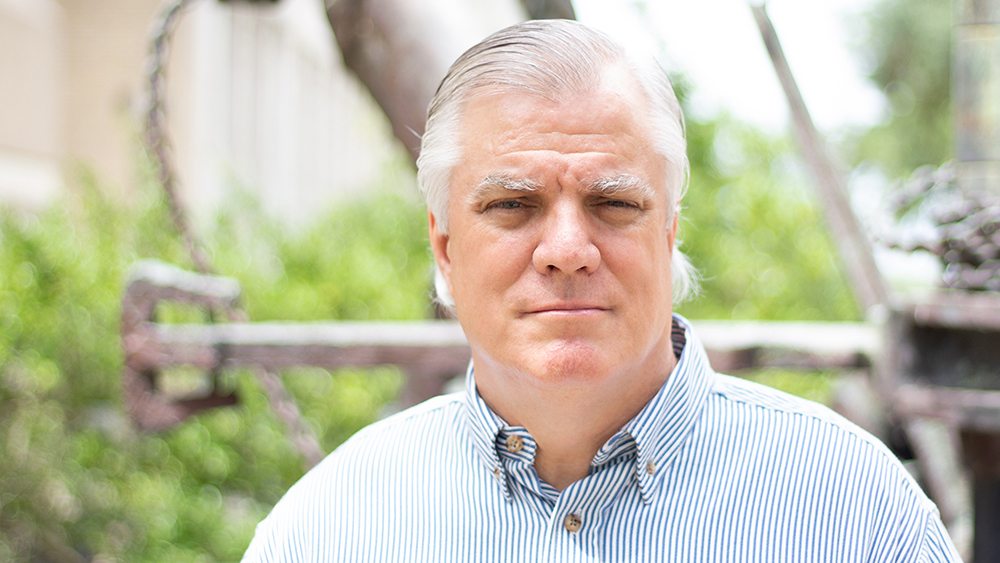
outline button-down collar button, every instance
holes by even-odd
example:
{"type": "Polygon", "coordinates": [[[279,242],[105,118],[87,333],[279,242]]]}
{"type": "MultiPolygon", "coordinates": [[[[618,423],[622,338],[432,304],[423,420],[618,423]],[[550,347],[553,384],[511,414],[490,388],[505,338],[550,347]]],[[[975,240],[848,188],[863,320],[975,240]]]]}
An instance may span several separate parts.
{"type": "Polygon", "coordinates": [[[648,461],[645,466],[645,469],[647,473],[651,475],[655,474],[657,468],[655,462],[651,461],[648,461]]]}
{"type": "Polygon", "coordinates": [[[501,470],[498,466],[493,469],[493,473],[495,477],[500,478],[501,476],[501,470]]]}
{"type": "Polygon", "coordinates": [[[564,520],[564,525],[566,529],[570,532],[575,532],[579,531],[582,526],[582,520],[579,515],[572,513],[567,514],[564,520]]]}
{"type": "Polygon", "coordinates": [[[515,434],[511,434],[513,435],[508,436],[505,442],[507,448],[510,452],[515,454],[521,451],[523,447],[523,442],[522,438],[515,434]]]}

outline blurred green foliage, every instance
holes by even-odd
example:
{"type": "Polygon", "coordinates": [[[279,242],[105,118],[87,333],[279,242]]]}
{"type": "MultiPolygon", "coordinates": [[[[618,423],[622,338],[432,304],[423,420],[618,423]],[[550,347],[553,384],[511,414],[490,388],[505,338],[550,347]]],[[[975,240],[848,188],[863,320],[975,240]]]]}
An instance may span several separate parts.
{"type": "Polygon", "coordinates": [[[873,4],[867,13],[860,17],[864,34],[858,39],[857,50],[871,68],[870,78],[885,94],[889,103],[887,119],[881,124],[861,133],[853,143],[853,162],[868,161],[877,164],[890,178],[905,177],[922,165],[939,165],[950,158],[952,138],[950,106],[950,55],[952,20],[952,3],[948,0],[883,0],[873,4]]]}
{"type": "Polygon", "coordinates": [[[830,372],[806,372],[798,370],[771,368],[763,368],[735,374],[740,377],[809,400],[824,404],[830,404],[838,375],[830,372]]]}
{"type": "MultiPolygon", "coordinates": [[[[122,412],[119,383],[123,357],[119,340],[120,304],[128,267],[141,257],[156,257],[190,268],[155,185],[145,185],[132,202],[109,200],[84,171],[76,195],[37,218],[0,209],[0,561],[99,561],[202,562],[239,560],[259,520],[302,473],[302,463],[252,375],[240,372],[228,374],[226,384],[237,388],[242,403],[237,407],[211,410],[159,435],[137,433],[122,412]]],[[[210,238],[217,267],[240,280],[253,319],[412,319],[426,317],[429,261],[425,241],[426,223],[422,207],[398,195],[378,195],[333,211],[305,229],[290,235],[266,219],[257,206],[247,202],[222,219],[210,238]]],[[[381,407],[396,394],[402,381],[397,369],[365,370],[296,370],[285,374],[285,382],[327,451],[376,418],[381,407]]]]}
{"type": "Polygon", "coordinates": [[[688,192],[683,202],[679,237],[683,240],[682,248],[703,276],[701,297],[677,307],[678,312],[692,318],[785,320],[858,320],[859,310],[841,272],[821,212],[816,208],[811,180],[800,166],[788,140],[771,138],[756,129],[723,116],[706,123],[689,122],[687,130],[691,174],[688,192]]]}

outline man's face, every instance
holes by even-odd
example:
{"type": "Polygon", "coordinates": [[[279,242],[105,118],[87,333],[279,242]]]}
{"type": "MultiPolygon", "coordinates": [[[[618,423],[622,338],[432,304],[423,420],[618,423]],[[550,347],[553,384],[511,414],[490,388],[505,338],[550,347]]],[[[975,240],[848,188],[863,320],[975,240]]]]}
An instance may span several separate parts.
{"type": "Polygon", "coordinates": [[[493,378],[516,378],[527,384],[547,387],[578,386],[661,372],[665,378],[673,363],[670,339],[672,307],[670,265],[676,222],[665,191],[666,161],[654,152],[645,103],[631,79],[621,73],[596,93],[570,97],[557,103],[521,93],[487,93],[472,97],[464,109],[461,133],[465,153],[451,177],[448,234],[441,234],[432,215],[430,237],[436,259],[456,304],[456,312],[471,345],[478,386],[488,389],[493,378]]]}

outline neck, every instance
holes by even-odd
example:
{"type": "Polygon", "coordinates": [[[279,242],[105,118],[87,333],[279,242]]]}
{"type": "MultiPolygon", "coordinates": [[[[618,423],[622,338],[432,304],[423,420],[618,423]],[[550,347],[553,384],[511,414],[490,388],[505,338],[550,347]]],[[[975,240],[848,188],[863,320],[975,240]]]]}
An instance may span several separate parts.
{"type": "Polygon", "coordinates": [[[658,367],[621,377],[609,377],[598,383],[564,387],[533,386],[534,378],[507,374],[480,373],[479,368],[484,362],[476,362],[477,389],[490,408],[510,424],[525,427],[537,443],[534,466],[540,478],[560,491],[589,474],[591,462],[599,449],[646,405],[663,385],[673,368],[675,361],[671,350],[658,367]]]}

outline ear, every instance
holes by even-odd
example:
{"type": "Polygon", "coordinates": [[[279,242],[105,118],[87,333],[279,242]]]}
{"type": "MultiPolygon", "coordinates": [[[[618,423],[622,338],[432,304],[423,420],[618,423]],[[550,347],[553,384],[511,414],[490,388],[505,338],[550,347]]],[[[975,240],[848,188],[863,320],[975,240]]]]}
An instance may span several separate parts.
{"type": "Polygon", "coordinates": [[[448,285],[449,293],[451,290],[450,271],[449,240],[449,236],[440,230],[435,217],[433,213],[428,210],[429,239],[432,251],[438,268],[448,285]]]}
{"type": "Polygon", "coordinates": [[[679,206],[675,209],[674,216],[669,229],[668,238],[669,246],[672,254],[675,250],[676,238],[678,228],[679,216],[679,206]]]}

